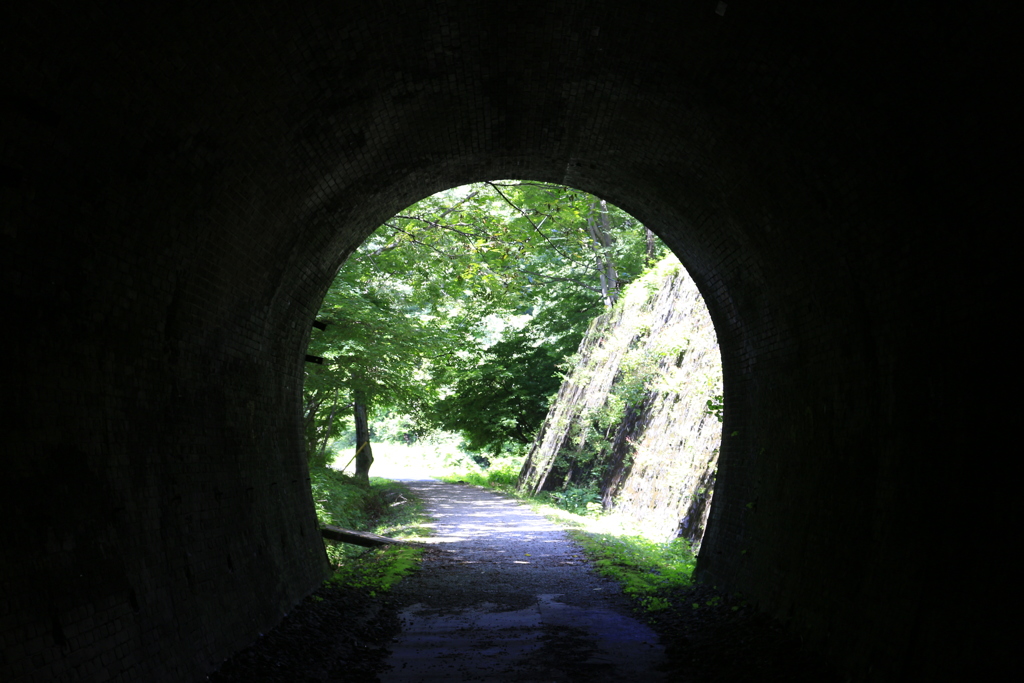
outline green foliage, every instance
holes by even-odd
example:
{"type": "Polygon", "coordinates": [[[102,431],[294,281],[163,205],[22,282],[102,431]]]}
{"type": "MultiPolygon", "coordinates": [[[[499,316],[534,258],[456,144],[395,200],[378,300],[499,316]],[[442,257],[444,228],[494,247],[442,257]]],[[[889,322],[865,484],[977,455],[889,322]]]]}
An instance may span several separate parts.
{"type": "Polygon", "coordinates": [[[466,440],[466,447],[472,451],[488,451],[496,456],[507,443],[529,444],[547,412],[550,395],[557,392],[560,382],[554,371],[559,360],[546,346],[535,346],[524,332],[516,330],[483,352],[481,360],[465,364],[449,373],[453,381],[450,394],[433,405],[429,412],[430,420],[445,430],[462,432],[466,440]]]}
{"type": "Polygon", "coordinates": [[[562,509],[577,515],[598,514],[603,511],[600,493],[596,486],[584,487],[576,487],[570,486],[562,490],[547,493],[553,504],[562,509]]]}
{"type": "Polygon", "coordinates": [[[510,444],[527,444],[541,422],[558,383],[554,373],[559,360],[575,350],[591,318],[617,296],[619,288],[642,273],[647,261],[665,251],[659,240],[648,254],[647,230],[624,212],[593,197],[564,186],[530,182],[496,181],[452,189],[422,200],[389,220],[346,261],[326,296],[317,319],[329,323],[326,330],[313,332],[308,353],[325,358],[324,366],[308,364],[304,393],[307,449],[313,465],[326,464],[325,445],[346,430],[357,389],[378,418],[391,409],[414,417],[416,423],[402,430],[407,440],[432,428],[462,431],[470,449],[498,454],[510,444]]]}
{"type": "MultiPolygon", "coordinates": [[[[423,425],[406,414],[390,408],[385,408],[380,411],[378,416],[370,425],[371,436],[375,442],[402,443],[411,444],[416,442],[425,436],[423,425]]],[[[349,445],[354,445],[354,441],[349,445]]]]}
{"type": "Polygon", "coordinates": [[[335,584],[366,590],[372,596],[388,591],[400,580],[418,569],[420,556],[424,553],[422,548],[403,546],[395,546],[372,550],[363,554],[358,561],[352,561],[339,565],[329,582],[335,584]]]}
{"type": "Polygon", "coordinates": [[[624,592],[634,598],[644,611],[655,611],[665,609],[671,606],[667,596],[677,588],[691,586],[696,560],[686,540],[678,538],[668,543],[658,543],[639,536],[617,536],[595,533],[575,529],[568,532],[581,545],[599,573],[622,582],[624,592]]]}
{"type": "MultiPolygon", "coordinates": [[[[398,538],[418,535],[422,531],[421,523],[425,520],[420,502],[408,487],[400,483],[382,479],[372,479],[368,488],[359,485],[354,478],[329,468],[311,468],[310,473],[312,493],[318,521],[321,526],[330,525],[360,531],[365,531],[398,538]]],[[[353,561],[366,552],[363,548],[349,544],[325,541],[328,558],[336,568],[353,561]]]]}
{"type": "Polygon", "coordinates": [[[447,321],[430,306],[410,296],[405,284],[393,278],[383,276],[369,264],[357,260],[341,270],[325,297],[317,319],[327,323],[327,329],[313,333],[309,347],[309,353],[324,358],[324,365],[307,364],[304,391],[308,450],[311,460],[319,458],[324,440],[340,433],[348,419],[357,395],[367,406],[383,408],[399,406],[409,415],[435,398],[435,386],[422,380],[429,364],[428,353],[436,360],[446,355],[452,357],[463,344],[464,331],[460,324],[447,321]]]}
{"type": "Polygon", "coordinates": [[[706,413],[716,418],[719,422],[723,422],[724,406],[724,402],[723,395],[719,394],[714,396],[706,401],[706,413]]]}
{"type": "Polygon", "coordinates": [[[380,487],[367,489],[357,485],[352,477],[328,468],[310,468],[311,489],[318,520],[321,525],[332,525],[355,530],[365,530],[371,528],[383,513],[385,505],[380,496],[380,487]]]}
{"type": "Polygon", "coordinates": [[[490,462],[488,466],[482,468],[465,463],[455,471],[440,477],[443,481],[451,483],[460,482],[490,488],[510,494],[514,492],[518,482],[518,478],[523,459],[521,456],[507,456],[490,462]]]}

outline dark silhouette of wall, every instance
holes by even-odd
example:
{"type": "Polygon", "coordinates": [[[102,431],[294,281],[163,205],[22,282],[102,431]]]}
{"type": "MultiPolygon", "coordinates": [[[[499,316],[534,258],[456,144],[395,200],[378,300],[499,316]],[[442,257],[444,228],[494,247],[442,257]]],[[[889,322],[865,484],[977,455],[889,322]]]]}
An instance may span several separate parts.
{"type": "Polygon", "coordinates": [[[0,237],[5,337],[14,344],[5,362],[0,585],[0,680],[195,681],[274,623],[325,576],[326,566],[308,489],[298,420],[304,349],[318,303],[340,261],[379,223],[414,200],[453,185],[490,178],[529,178],[570,184],[609,199],[643,220],[679,255],[705,296],[721,341],[726,387],[726,423],[715,505],[697,571],[720,589],[742,592],[824,650],[855,679],[936,680],[962,666],[988,666],[1001,645],[985,627],[987,607],[1011,599],[995,554],[1016,536],[989,547],[974,534],[1015,518],[1011,483],[988,475],[980,498],[977,457],[999,457],[978,413],[1002,427],[1008,410],[983,404],[1007,368],[999,341],[1007,309],[992,296],[1006,287],[1003,200],[1012,186],[999,172],[1011,86],[1001,8],[890,4],[874,15],[853,2],[761,3],[449,0],[344,3],[229,2],[117,5],[26,3],[3,10],[3,118],[0,237]],[[965,496],[980,502],[976,515],[946,512],[965,496]]]}

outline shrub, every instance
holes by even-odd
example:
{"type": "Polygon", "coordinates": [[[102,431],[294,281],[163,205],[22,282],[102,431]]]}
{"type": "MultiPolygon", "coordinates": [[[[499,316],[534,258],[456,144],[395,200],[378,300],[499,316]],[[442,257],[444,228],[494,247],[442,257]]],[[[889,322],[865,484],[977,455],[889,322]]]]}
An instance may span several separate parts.
{"type": "Polygon", "coordinates": [[[550,494],[551,499],[556,506],[569,512],[581,515],[592,514],[603,510],[600,493],[595,487],[569,487],[561,491],[557,491],[550,494]]]}

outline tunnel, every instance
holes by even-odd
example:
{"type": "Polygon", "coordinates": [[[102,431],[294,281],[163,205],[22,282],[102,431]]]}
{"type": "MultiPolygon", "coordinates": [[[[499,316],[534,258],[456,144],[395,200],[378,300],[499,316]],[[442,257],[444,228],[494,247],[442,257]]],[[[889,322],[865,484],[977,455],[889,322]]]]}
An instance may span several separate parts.
{"type": "Polygon", "coordinates": [[[328,569],[309,491],[299,416],[305,348],[319,303],[341,261],[386,218],[431,193],[475,180],[523,178],[570,185],[606,198],[646,223],[678,255],[705,297],[722,347],[726,410],[715,504],[697,566],[699,580],[747,599],[828,657],[851,680],[935,680],[1001,665],[1007,641],[991,618],[1018,600],[1009,582],[1018,506],[1004,439],[1013,437],[1009,344],[1012,202],[1008,137],[1012,83],[1006,9],[960,3],[904,3],[876,9],[862,3],[558,0],[499,3],[482,0],[279,1],[112,5],[89,1],[71,4],[16,3],[3,10],[3,137],[0,181],[5,347],[0,590],[0,681],[194,681],[269,629],[326,578],[328,569]]]}

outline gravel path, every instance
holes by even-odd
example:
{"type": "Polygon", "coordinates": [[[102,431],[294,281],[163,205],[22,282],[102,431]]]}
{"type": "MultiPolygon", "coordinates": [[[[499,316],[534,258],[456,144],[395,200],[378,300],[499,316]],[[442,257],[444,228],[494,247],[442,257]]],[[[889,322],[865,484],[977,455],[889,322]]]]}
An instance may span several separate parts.
{"type": "Polygon", "coordinates": [[[385,682],[412,681],[664,681],[658,669],[664,653],[655,633],[629,615],[629,606],[615,583],[597,576],[588,568],[581,550],[556,526],[517,502],[475,487],[427,480],[404,482],[426,501],[428,513],[435,518],[433,548],[425,554],[420,572],[398,584],[394,596],[401,607],[402,632],[393,640],[380,680],[385,682]]]}

